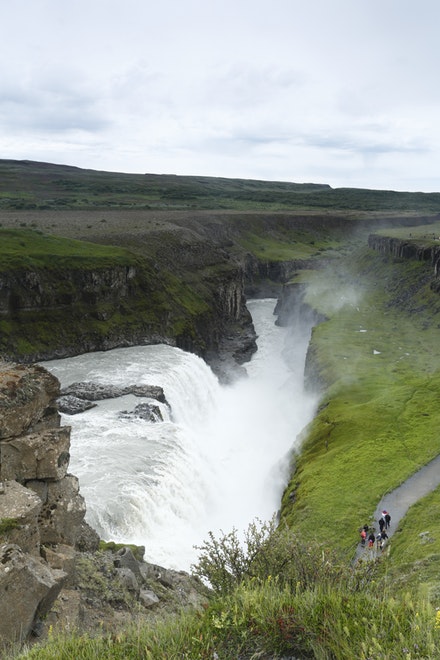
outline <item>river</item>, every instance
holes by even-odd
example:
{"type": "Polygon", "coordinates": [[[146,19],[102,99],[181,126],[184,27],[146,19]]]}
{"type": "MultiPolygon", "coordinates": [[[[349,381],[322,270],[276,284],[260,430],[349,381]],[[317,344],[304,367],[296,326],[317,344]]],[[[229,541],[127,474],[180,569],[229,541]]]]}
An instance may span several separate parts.
{"type": "Polygon", "coordinates": [[[255,519],[268,520],[277,511],[288,476],[289,457],[301,431],[314,415],[317,399],[305,393],[303,386],[304,362],[310,331],[297,325],[289,329],[275,326],[274,299],[248,301],[258,338],[258,350],[246,367],[248,376],[228,386],[222,385],[201,358],[176,348],[164,345],[123,348],[41,363],[58,377],[63,387],[80,380],[123,386],[145,384],[162,386],[171,409],[160,403],[164,421],[154,423],[120,414],[145,400],[131,395],[98,402],[97,407],[73,416],[63,415],[62,423],[72,427],[70,472],[78,476],[87,507],[86,519],[103,539],[146,546],[145,559],[165,567],[188,570],[197,558],[195,546],[201,544],[210,532],[242,530],[255,519]]]}

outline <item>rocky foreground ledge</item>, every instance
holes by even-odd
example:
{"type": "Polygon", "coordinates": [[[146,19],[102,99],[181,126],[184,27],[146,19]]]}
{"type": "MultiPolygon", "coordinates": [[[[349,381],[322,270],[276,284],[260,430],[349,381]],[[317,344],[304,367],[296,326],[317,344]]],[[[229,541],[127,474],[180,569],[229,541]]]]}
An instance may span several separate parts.
{"type": "Polygon", "coordinates": [[[70,427],[61,425],[57,402],[60,392],[59,380],[38,365],[24,366],[0,361],[0,641],[3,645],[43,637],[49,628],[56,629],[78,630],[82,632],[111,631],[123,623],[146,620],[186,607],[199,607],[205,600],[204,588],[198,580],[183,572],[172,571],[143,561],[144,548],[100,543],[98,535],[84,520],[86,509],[77,478],[68,472],[70,456],[70,427]]]}

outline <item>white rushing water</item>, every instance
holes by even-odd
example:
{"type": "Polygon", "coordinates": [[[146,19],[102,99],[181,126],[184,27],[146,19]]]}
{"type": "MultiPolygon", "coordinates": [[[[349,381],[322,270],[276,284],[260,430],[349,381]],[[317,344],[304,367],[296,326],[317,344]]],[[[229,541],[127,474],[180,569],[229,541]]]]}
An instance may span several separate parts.
{"type": "Polygon", "coordinates": [[[99,402],[97,407],[73,416],[63,415],[63,424],[72,426],[70,472],[78,476],[87,507],[87,520],[105,540],[145,545],[145,560],[170,568],[188,569],[198,556],[193,545],[200,545],[210,532],[243,530],[256,518],[268,521],[276,511],[288,476],[288,459],[297,435],[313,416],[315,401],[303,392],[303,374],[307,336],[275,326],[273,312],[275,300],[248,301],[258,336],[258,351],[246,366],[249,375],[230,386],[221,386],[209,367],[197,356],[166,345],[123,348],[42,363],[58,377],[63,387],[79,381],[126,386],[136,384],[161,385],[171,408],[171,417],[166,406],[160,403],[165,422],[154,423],[120,416],[120,411],[130,410],[145,400],[131,395],[99,402]]]}

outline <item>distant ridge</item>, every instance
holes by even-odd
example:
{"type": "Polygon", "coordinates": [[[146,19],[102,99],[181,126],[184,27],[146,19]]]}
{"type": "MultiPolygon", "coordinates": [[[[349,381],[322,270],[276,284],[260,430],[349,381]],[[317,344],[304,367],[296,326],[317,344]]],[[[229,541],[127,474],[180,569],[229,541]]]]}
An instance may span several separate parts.
{"type": "Polygon", "coordinates": [[[190,176],[171,174],[131,174],[84,169],[74,166],[26,160],[0,159],[0,210],[95,209],[122,208],[167,210],[218,209],[248,212],[268,211],[277,212],[297,212],[314,210],[382,212],[440,213],[440,193],[403,192],[349,188],[332,189],[328,184],[303,183],[203,176],[190,176]]]}

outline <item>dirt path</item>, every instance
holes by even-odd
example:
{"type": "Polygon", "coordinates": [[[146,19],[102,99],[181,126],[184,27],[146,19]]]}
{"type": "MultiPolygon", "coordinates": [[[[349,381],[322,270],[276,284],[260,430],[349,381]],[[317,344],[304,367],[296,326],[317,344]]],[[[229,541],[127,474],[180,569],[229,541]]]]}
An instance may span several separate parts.
{"type": "MultiPolygon", "coordinates": [[[[387,510],[391,516],[391,525],[387,532],[389,539],[397,529],[400,521],[413,504],[436,488],[440,483],[440,455],[416,472],[397,488],[383,497],[380,501],[374,513],[375,528],[377,533],[379,529],[378,522],[382,514],[382,510],[387,510]]],[[[356,553],[355,560],[368,551],[368,549],[359,544],[356,553]]]]}

